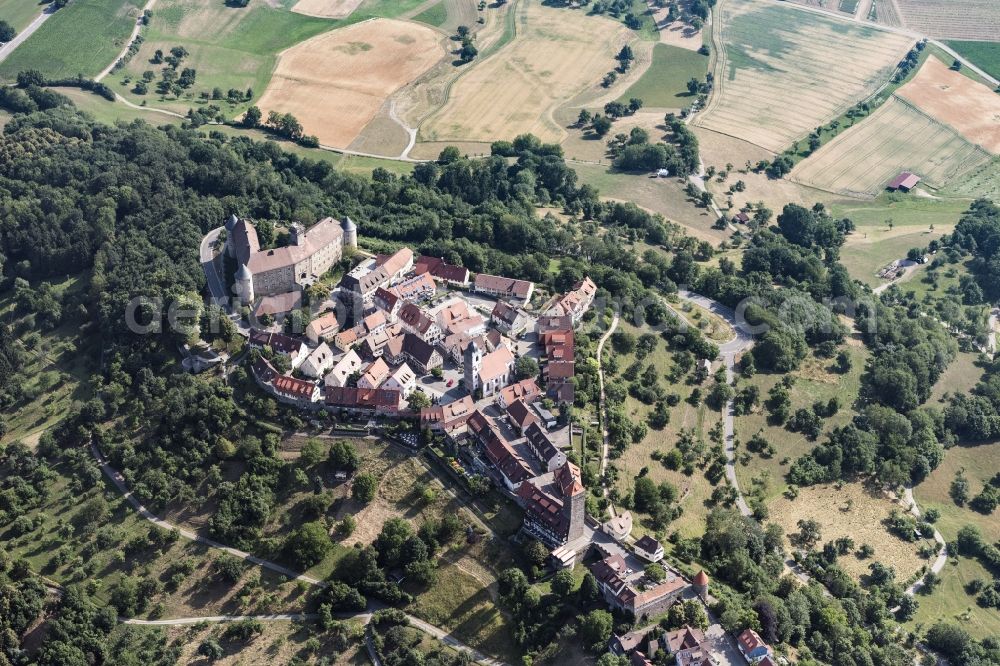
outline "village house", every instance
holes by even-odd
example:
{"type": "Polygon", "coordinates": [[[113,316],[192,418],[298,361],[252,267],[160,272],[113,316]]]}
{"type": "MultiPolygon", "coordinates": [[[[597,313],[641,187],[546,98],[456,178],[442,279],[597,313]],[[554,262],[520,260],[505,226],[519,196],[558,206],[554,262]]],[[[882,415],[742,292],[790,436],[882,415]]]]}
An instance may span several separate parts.
{"type": "Polygon", "coordinates": [[[440,353],[431,345],[425,342],[412,333],[396,334],[389,340],[382,349],[382,355],[386,361],[394,365],[406,362],[422,374],[430,372],[433,368],[443,366],[443,359],[440,353]]]}
{"type": "Polygon", "coordinates": [[[360,374],[363,367],[363,362],[359,355],[354,350],[350,350],[336,363],[324,379],[324,384],[327,386],[341,387],[346,386],[350,377],[355,374],[360,374]]]}
{"type": "Polygon", "coordinates": [[[498,300],[495,305],[491,313],[491,322],[500,330],[511,337],[515,337],[526,330],[528,318],[524,311],[502,300],[498,300]]]}
{"type": "Polygon", "coordinates": [[[475,410],[467,420],[468,431],[480,445],[484,455],[501,477],[504,487],[511,492],[518,489],[524,481],[532,477],[532,472],[530,467],[520,456],[503,438],[499,433],[495,425],[480,410],[475,410]]]}
{"type": "Polygon", "coordinates": [[[321,342],[331,342],[340,328],[340,323],[335,312],[329,312],[310,322],[306,328],[306,335],[312,344],[318,344],[321,342]]]}
{"type": "Polygon", "coordinates": [[[619,512],[619,513],[605,522],[602,526],[603,531],[616,541],[621,542],[625,541],[631,533],[633,526],[633,520],[632,515],[628,510],[619,512]]]}
{"type": "Polygon", "coordinates": [[[520,434],[524,433],[525,429],[531,425],[536,425],[540,422],[537,417],[530,408],[527,403],[521,400],[516,400],[506,407],[506,415],[509,422],[516,432],[520,434]]]}
{"type": "Polygon", "coordinates": [[[517,400],[522,400],[526,402],[532,402],[536,397],[540,395],[541,390],[533,378],[526,378],[503,388],[500,392],[497,399],[497,403],[502,409],[506,410],[510,404],[517,400]]]}
{"type": "Polygon", "coordinates": [[[328,345],[324,342],[311,352],[299,368],[302,373],[308,377],[315,378],[323,377],[326,372],[334,365],[334,356],[332,351],[328,345]]]}
{"type": "Polygon", "coordinates": [[[443,405],[439,404],[421,409],[420,419],[422,427],[428,427],[434,430],[439,430],[448,433],[454,433],[465,427],[467,421],[475,410],[475,403],[470,396],[465,396],[457,400],[443,405]]]}
{"type": "Polygon", "coordinates": [[[344,248],[357,248],[357,227],[349,218],[339,221],[331,217],[324,218],[307,230],[295,223],[289,225],[289,246],[262,251],[255,228],[251,221],[231,215],[226,224],[226,253],[235,260],[237,267],[234,287],[244,304],[252,302],[256,297],[299,291],[312,284],[332,267],[344,255],[344,248]]]}
{"type": "Polygon", "coordinates": [[[304,342],[295,338],[279,333],[251,329],[248,341],[248,345],[253,349],[262,350],[269,347],[273,353],[282,355],[287,358],[292,369],[297,369],[304,361],[310,352],[304,342]]]}
{"type": "Polygon", "coordinates": [[[436,293],[436,284],[429,274],[424,273],[410,277],[390,289],[391,292],[395,294],[401,299],[405,301],[422,302],[433,298],[436,293]]]}
{"type": "Polygon", "coordinates": [[[526,438],[526,443],[533,454],[547,471],[552,472],[566,464],[567,460],[565,453],[558,448],[539,424],[535,422],[525,426],[523,433],[526,438]]]}
{"type": "Polygon", "coordinates": [[[661,544],[654,538],[647,534],[642,536],[639,540],[635,542],[634,547],[635,553],[640,557],[652,563],[658,562],[663,559],[664,554],[664,550],[661,544]]]}
{"type": "Polygon", "coordinates": [[[359,388],[372,389],[378,388],[390,376],[390,369],[387,363],[381,358],[376,358],[364,371],[358,380],[357,384],[359,388]]]}
{"type": "Polygon", "coordinates": [[[419,256],[414,264],[413,273],[418,274],[429,273],[435,280],[439,280],[452,285],[462,287],[468,287],[469,283],[469,270],[463,267],[448,264],[442,259],[426,256],[419,256]]]}
{"type": "Polygon", "coordinates": [[[588,277],[574,285],[573,289],[562,296],[555,303],[547,312],[547,316],[569,316],[573,326],[578,325],[583,316],[590,307],[596,294],[596,284],[588,277]]]}
{"type": "Polygon", "coordinates": [[[386,319],[391,322],[395,322],[397,318],[399,309],[402,305],[404,301],[395,292],[380,286],[375,292],[373,296],[373,306],[384,313],[385,313],[386,319]]]}
{"type": "Polygon", "coordinates": [[[748,662],[753,663],[766,657],[770,657],[772,653],[771,649],[753,629],[747,628],[736,637],[737,646],[744,657],[748,662]]]}
{"type": "Polygon", "coordinates": [[[472,289],[476,292],[505,299],[517,305],[524,306],[530,302],[535,287],[534,282],[480,273],[475,276],[472,289]]]}
{"type": "Polygon", "coordinates": [[[442,339],[443,333],[439,325],[418,306],[411,302],[406,302],[398,311],[398,320],[404,331],[415,335],[428,344],[434,345],[442,339]]]}
{"type": "Polygon", "coordinates": [[[260,358],[251,365],[251,371],[258,385],[281,402],[309,408],[319,399],[319,388],[315,383],[280,374],[266,359],[260,358]]]}
{"type": "Polygon", "coordinates": [[[399,415],[401,397],[398,391],[383,389],[371,389],[363,388],[327,386],[324,391],[324,400],[327,408],[359,416],[379,416],[394,417],[399,415]]]}
{"type": "Polygon", "coordinates": [[[413,267],[413,254],[411,249],[405,247],[391,255],[380,255],[371,263],[366,262],[351,270],[341,281],[339,288],[340,297],[346,304],[356,307],[363,307],[371,304],[376,290],[380,287],[391,285],[392,281],[401,277],[413,267]]]}
{"type": "Polygon", "coordinates": [[[404,363],[394,371],[382,384],[382,388],[399,391],[403,399],[407,399],[416,388],[416,376],[409,366],[404,363]]]}

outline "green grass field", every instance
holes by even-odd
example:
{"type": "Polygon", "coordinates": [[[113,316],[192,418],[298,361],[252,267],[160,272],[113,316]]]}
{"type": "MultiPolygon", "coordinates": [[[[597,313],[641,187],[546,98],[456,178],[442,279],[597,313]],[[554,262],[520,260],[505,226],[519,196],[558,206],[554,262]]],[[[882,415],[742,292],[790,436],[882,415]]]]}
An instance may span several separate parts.
{"type": "MultiPolygon", "coordinates": [[[[790,431],[782,426],[768,425],[766,410],[762,407],[755,412],[735,419],[735,433],[740,443],[739,452],[746,452],[744,444],[760,430],[777,451],[770,459],[754,453],[746,465],[737,464],[737,475],[744,493],[749,491],[755,478],[764,481],[764,499],[769,502],[779,496],[787,487],[784,477],[793,462],[816,446],[800,433],[790,431]]],[[[843,375],[828,370],[832,361],[809,356],[803,362],[801,367],[791,374],[796,381],[790,393],[792,411],[801,408],[809,408],[817,401],[826,402],[835,395],[841,402],[841,409],[837,414],[824,421],[824,433],[835,427],[846,425],[852,417],[851,405],[856,398],[860,387],[860,378],[868,353],[862,348],[845,345],[852,358],[852,370],[843,375]]],[[[758,386],[761,402],[767,399],[768,391],[782,379],[779,375],[757,374],[739,384],[758,386]]]]}
{"type": "Polygon", "coordinates": [[[9,56],[0,66],[0,80],[12,81],[18,72],[29,69],[37,69],[49,78],[70,77],[80,74],[94,76],[115,59],[129,36],[138,15],[138,6],[129,0],[77,0],[59,10],[9,56]]]}
{"type": "MultiPolygon", "coordinates": [[[[960,527],[969,524],[977,526],[987,541],[992,542],[1000,537],[1000,512],[985,516],[969,508],[957,506],[949,496],[950,485],[957,471],[963,470],[970,483],[970,495],[975,496],[992,476],[1000,470],[1000,443],[991,443],[972,446],[955,446],[947,450],[943,463],[914,490],[914,497],[923,509],[933,508],[941,512],[936,526],[947,541],[955,538],[960,527]]],[[[976,638],[1000,635],[1000,613],[978,607],[974,597],[965,592],[964,585],[976,577],[988,582],[992,576],[979,562],[968,558],[951,558],[941,573],[941,583],[931,596],[918,596],[920,607],[911,624],[922,623],[929,625],[939,618],[958,620],[976,638]]],[[[957,377],[950,377],[949,384],[951,390],[968,390],[969,380],[959,382],[957,377]]],[[[971,376],[978,377],[982,370],[974,367],[971,376]]],[[[950,368],[939,384],[952,372],[950,368]]]]}
{"type": "MultiPolygon", "coordinates": [[[[630,445],[619,458],[612,458],[612,464],[619,469],[617,486],[623,494],[633,491],[634,480],[643,468],[647,468],[649,477],[658,483],[668,481],[677,488],[683,514],[668,526],[667,531],[677,530],[685,536],[699,536],[704,532],[705,518],[709,510],[704,503],[711,495],[713,488],[701,469],[696,469],[690,477],[678,470],[671,470],[651,457],[654,452],[668,452],[675,447],[681,429],[691,429],[710,446],[708,431],[720,420],[721,415],[703,403],[693,406],[686,400],[697,385],[704,393],[712,384],[711,378],[700,385],[690,384],[685,380],[672,384],[663,377],[673,366],[672,354],[662,340],[658,340],[656,348],[641,361],[642,368],[652,365],[661,376],[660,383],[670,393],[677,393],[681,399],[670,411],[670,422],[661,430],[650,428],[642,441],[630,445]]],[[[624,405],[625,414],[634,422],[644,422],[654,408],[628,395],[624,405]]],[[[637,360],[634,354],[616,355],[618,373],[610,376],[608,381],[629,383],[620,376],[637,360]]],[[[637,337],[650,330],[622,321],[619,328],[637,337]]],[[[633,534],[634,538],[652,531],[640,520],[636,520],[633,534]]]]}
{"type": "Polygon", "coordinates": [[[11,24],[18,33],[19,33],[35,19],[42,11],[45,5],[35,0],[0,0],[0,19],[4,20],[11,24]]]}
{"type": "Polygon", "coordinates": [[[963,41],[953,40],[945,42],[948,46],[995,78],[1000,79],[1000,42],[970,41],[963,41]]]}
{"type": "MultiPolygon", "coordinates": [[[[15,316],[15,300],[11,289],[0,300],[0,317],[12,325],[17,333],[17,342],[29,355],[22,372],[25,399],[0,412],[0,416],[9,428],[7,434],[0,438],[0,446],[19,439],[29,446],[34,446],[43,432],[63,417],[74,402],[82,402],[90,398],[87,380],[95,369],[90,362],[90,354],[95,352],[99,341],[93,336],[82,336],[78,323],[69,323],[39,335],[19,332],[30,328],[22,318],[15,316]]],[[[79,276],[72,276],[61,280],[49,280],[57,294],[79,293],[86,288],[87,281],[79,276]]]]}
{"type": "Polygon", "coordinates": [[[448,19],[448,13],[444,0],[442,0],[414,17],[413,20],[427,24],[436,27],[440,27],[446,23],[448,19]]]}
{"type": "Polygon", "coordinates": [[[633,97],[642,99],[645,107],[680,108],[689,105],[694,98],[688,91],[687,84],[692,78],[703,81],[708,70],[709,57],[687,49],[665,44],[655,44],[653,51],[652,62],[646,71],[622,96],[621,100],[626,102],[633,97]]]}
{"type": "Polygon", "coordinates": [[[996,158],[989,163],[967,174],[941,191],[942,195],[969,198],[976,197],[985,197],[996,201],[1000,200],[1000,158],[996,158]]]}

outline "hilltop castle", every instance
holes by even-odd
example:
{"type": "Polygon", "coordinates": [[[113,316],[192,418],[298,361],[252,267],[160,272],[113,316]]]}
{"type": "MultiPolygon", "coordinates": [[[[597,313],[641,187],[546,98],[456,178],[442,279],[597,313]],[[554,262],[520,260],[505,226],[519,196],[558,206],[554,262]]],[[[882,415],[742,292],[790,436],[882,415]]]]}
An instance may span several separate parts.
{"type": "Polygon", "coordinates": [[[255,227],[250,221],[231,214],[225,226],[227,232],[226,253],[237,261],[234,289],[243,303],[251,303],[256,297],[301,290],[312,284],[342,258],[345,247],[357,248],[357,226],[346,216],[342,222],[328,216],[306,230],[296,222],[289,226],[290,239],[289,246],[261,251],[255,227]]]}

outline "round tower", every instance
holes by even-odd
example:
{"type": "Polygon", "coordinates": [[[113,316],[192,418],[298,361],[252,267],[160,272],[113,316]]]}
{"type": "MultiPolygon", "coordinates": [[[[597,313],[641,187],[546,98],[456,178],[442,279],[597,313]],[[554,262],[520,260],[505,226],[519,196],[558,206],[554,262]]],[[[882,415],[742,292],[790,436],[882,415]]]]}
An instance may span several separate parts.
{"type": "Polygon", "coordinates": [[[239,220],[234,212],[227,219],[225,224],[226,236],[225,250],[229,257],[235,256],[235,248],[232,239],[232,233],[239,220]]]}
{"type": "Polygon", "coordinates": [[[357,249],[358,245],[357,234],[357,229],[356,224],[348,217],[346,215],[342,223],[343,235],[343,246],[357,249]]]}
{"type": "Polygon", "coordinates": [[[234,290],[237,294],[243,304],[248,304],[252,302],[255,296],[254,292],[252,275],[246,264],[242,264],[235,274],[234,290]]]}
{"type": "Polygon", "coordinates": [[[692,586],[694,590],[703,601],[707,601],[708,594],[709,578],[705,572],[702,570],[694,577],[692,586]]]}

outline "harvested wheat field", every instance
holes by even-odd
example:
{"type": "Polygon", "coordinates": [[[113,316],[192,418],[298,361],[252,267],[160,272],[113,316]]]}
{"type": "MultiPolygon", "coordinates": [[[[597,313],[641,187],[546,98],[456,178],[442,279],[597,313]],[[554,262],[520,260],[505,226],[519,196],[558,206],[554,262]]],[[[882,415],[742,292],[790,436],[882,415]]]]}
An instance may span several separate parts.
{"type": "Polygon", "coordinates": [[[719,52],[715,70],[716,92],[695,123],[709,129],[740,138],[775,152],[781,151],[816,128],[872,94],[890,77],[896,65],[912,45],[911,38],[815,13],[770,3],[766,0],[723,0],[717,8],[725,48],[719,52]]]}
{"type": "Polygon", "coordinates": [[[923,113],[905,100],[892,97],[867,118],[839,135],[797,166],[791,174],[791,179],[802,184],[849,196],[873,196],[883,190],[888,182],[902,171],[911,171],[920,175],[926,185],[939,189],[959,176],[990,161],[990,154],[967,141],[958,132],[923,113]]]}
{"type": "Polygon", "coordinates": [[[306,134],[316,135],[323,145],[343,148],[349,145],[372,119],[389,96],[397,90],[428,70],[445,55],[440,35],[430,28],[419,24],[389,19],[375,19],[319,35],[282,52],[272,79],[258,105],[266,115],[270,111],[293,114],[302,124],[306,134]]]}
{"type": "Polygon", "coordinates": [[[521,133],[533,133],[544,141],[559,142],[567,132],[551,117],[557,108],[581,92],[598,85],[604,74],[615,67],[614,55],[630,38],[630,33],[622,25],[601,17],[589,16],[581,12],[542,6],[539,0],[524,0],[516,18],[519,31],[514,41],[482,61],[472,63],[471,68],[454,83],[445,105],[420,126],[421,141],[489,141],[512,138],[521,133]]]}
{"type": "Polygon", "coordinates": [[[899,89],[896,94],[909,101],[923,112],[955,129],[964,137],[994,154],[1000,154],[1000,96],[988,88],[951,69],[936,58],[928,58],[915,77],[899,89]]]}
{"type": "Polygon", "coordinates": [[[902,16],[902,20],[907,28],[938,38],[995,41],[1000,33],[1000,4],[995,0],[949,0],[945,3],[940,0],[895,0],[902,16]]]}
{"type": "Polygon", "coordinates": [[[871,491],[858,483],[845,483],[839,488],[835,484],[801,487],[797,499],[778,498],[769,504],[772,522],[776,522],[784,529],[786,537],[798,533],[798,520],[813,519],[819,523],[821,534],[819,546],[842,537],[848,537],[854,540],[856,548],[866,543],[874,547],[875,557],[866,560],[858,559],[853,553],[838,558],[838,564],[855,578],[868,573],[868,565],[874,561],[889,563],[896,570],[896,581],[905,581],[927,562],[920,558],[917,551],[924,542],[907,542],[889,533],[883,522],[894,508],[904,512],[904,508],[875,491],[871,491]]]}
{"type": "Polygon", "coordinates": [[[305,15],[317,17],[339,19],[348,17],[360,5],[362,0],[299,0],[291,9],[293,12],[305,15]]]}

